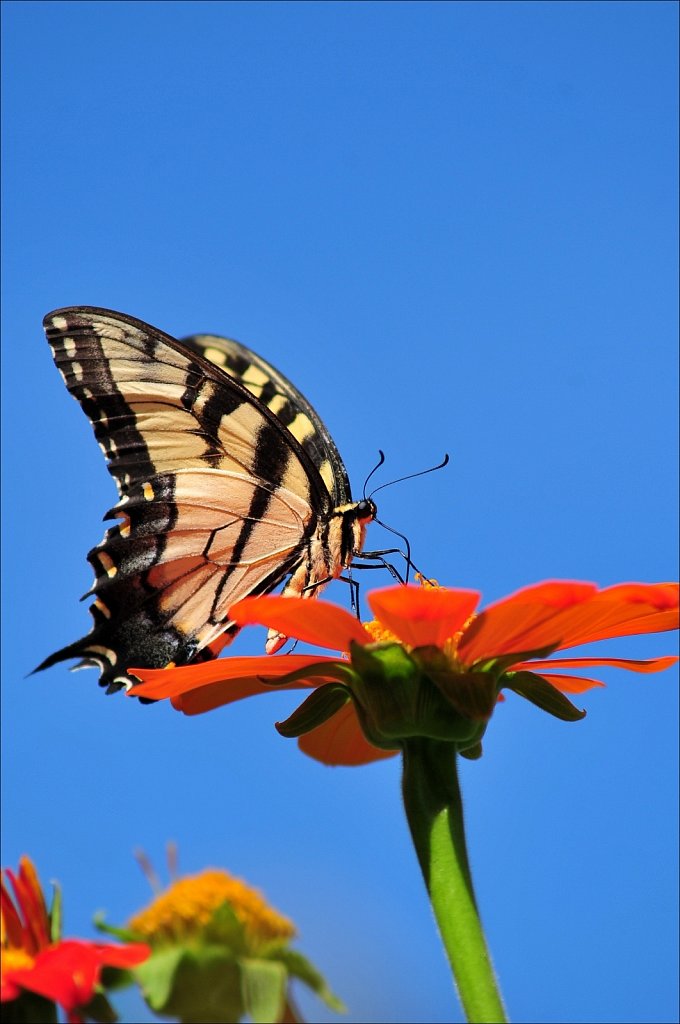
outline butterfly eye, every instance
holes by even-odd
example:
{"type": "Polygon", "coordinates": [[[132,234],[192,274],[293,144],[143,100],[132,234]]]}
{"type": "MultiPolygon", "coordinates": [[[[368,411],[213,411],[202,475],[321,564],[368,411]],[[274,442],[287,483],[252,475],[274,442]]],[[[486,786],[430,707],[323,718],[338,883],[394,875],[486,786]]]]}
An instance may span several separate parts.
{"type": "Polygon", "coordinates": [[[363,499],[357,503],[355,511],[358,519],[361,520],[374,520],[377,514],[377,508],[374,502],[369,499],[363,499]]]}

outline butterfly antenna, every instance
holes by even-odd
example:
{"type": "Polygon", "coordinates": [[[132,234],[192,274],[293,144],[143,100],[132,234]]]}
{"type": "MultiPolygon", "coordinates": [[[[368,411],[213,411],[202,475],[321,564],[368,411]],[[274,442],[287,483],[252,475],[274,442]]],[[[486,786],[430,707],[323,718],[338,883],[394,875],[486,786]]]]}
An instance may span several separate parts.
{"type": "Polygon", "coordinates": [[[172,883],[178,879],[178,850],[177,843],[173,840],[168,840],[166,844],[166,855],[169,878],[172,883]]]}
{"type": "Polygon", "coordinates": [[[369,473],[364,483],[363,492],[363,499],[366,500],[366,488],[368,483],[371,478],[384,462],[385,460],[385,456],[382,450],[379,450],[379,460],[372,470],[369,473]]]}
{"type": "MultiPolygon", "coordinates": [[[[433,467],[397,478],[386,483],[374,489],[368,497],[372,498],[374,494],[383,489],[397,483],[402,482],[416,478],[444,468],[450,460],[448,453],[446,453],[441,463],[433,467]]],[[[366,482],[384,460],[384,455],[383,460],[372,470],[366,482]]],[[[380,452],[381,456],[384,453],[380,452]]]]}
{"type": "Polygon", "coordinates": [[[162,886],[159,878],[146,852],[140,848],[136,848],[133,852],[133,854],[151,887],[152,891],[157,895],[162,891],[162,886]]]}

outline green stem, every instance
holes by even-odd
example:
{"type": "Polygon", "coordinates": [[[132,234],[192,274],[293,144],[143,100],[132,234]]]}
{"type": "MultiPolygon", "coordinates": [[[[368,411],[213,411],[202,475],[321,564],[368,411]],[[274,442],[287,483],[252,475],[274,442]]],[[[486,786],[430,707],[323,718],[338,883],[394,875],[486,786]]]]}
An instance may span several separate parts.
{"type": "Polygon", "coordinates": [[[403,796],[408,822],[433,909],[467,1019],[475,1024],[505,1024],[506,1018],[475,900],[465,840],[462,803],[457,774],[455,744],[426,739],[408,739],[404,746],[403,796]]]}

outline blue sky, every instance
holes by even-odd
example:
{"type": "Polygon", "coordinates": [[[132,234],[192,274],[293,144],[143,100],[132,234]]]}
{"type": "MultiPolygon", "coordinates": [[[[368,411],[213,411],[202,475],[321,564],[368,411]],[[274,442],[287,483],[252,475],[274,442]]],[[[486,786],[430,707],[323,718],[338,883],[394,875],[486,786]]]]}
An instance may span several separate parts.
{"type": "MultiPolygon", "coordinates": [[[[417,563],[443,583],[480,589],[487,601],[544,578],[661,581],[677,574],[677,214],[676,5],[669,3],[6,3],[4,20],[4,774],[3,865],[29,852],[44,878],[62,881],[68,933],[87,937],[97,908],[119,923],[147,900],[147,886],[131,854],[139,845],[160,865],[166,839],[177,840],[183,871],[220,865],[247,879],[299,924],[301,943],[349,1006],[348,1022],[449,1022],[461,1019],[400,809],[398,759],[359,769],[329,769],[308,760],[272,729],[295,705],[294,694],[265,697],[194,719],[99,692],[93,671],[69,675],[65,666],[25,679],[37,661],[88,630],[86,552],[100,539],[114,490],[86,421],[58,378],[40,327],[44,313],[60,305],[100,305],[130,313],[177,336],[200,330],[232,334],[280,367],[312,401],[333,433],[358,493],[380,447],[388,454],[383,480],[431,465],[450,452],[448,469],[380,493],[380,517],[409,536],[417,563]]],[[[462,777],[477,893],[510,1015],[516,1021],[672,1021],[677,1019],[677,672],[638,677],[612,670],[602,674],[609,687],[582,697],[589,716],[579,724],[559,723],[518,699],[509,699],[491,721],[482,761],[463,765],[462,777]]],[[[638,658],[675,651],[675,637],[662,635],[602,645],[608,652],[638,658]]],[[[264,634],[257,630],[239,640],[239,653],[260,653],[264,634]]],[[[309,1019],[334,1020],[313,998],[299,996],[309,1019]]],[[[125,1022],[146,1019],[133,997],[124,997],[125,1022]]],[[[348,601],[338,583],[327,596],[348,601]]],[[[386,542],[372,526],[369,544],[386,542]]]]}

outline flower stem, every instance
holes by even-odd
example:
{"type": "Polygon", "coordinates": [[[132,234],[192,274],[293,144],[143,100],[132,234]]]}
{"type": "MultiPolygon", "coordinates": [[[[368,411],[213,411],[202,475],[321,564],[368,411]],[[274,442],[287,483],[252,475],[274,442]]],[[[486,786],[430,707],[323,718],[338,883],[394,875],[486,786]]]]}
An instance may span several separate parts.
{"type": "Polygon", "coordinates": [[[453,743],[413,737],[404,743],[403,796],[408,822],[433,909],[467,1020],[476,1024],[503,1024],[507,1020],[491,962],[475,899],[465,840],[462,803],[457,774],[457,757],[453,743]]]}

